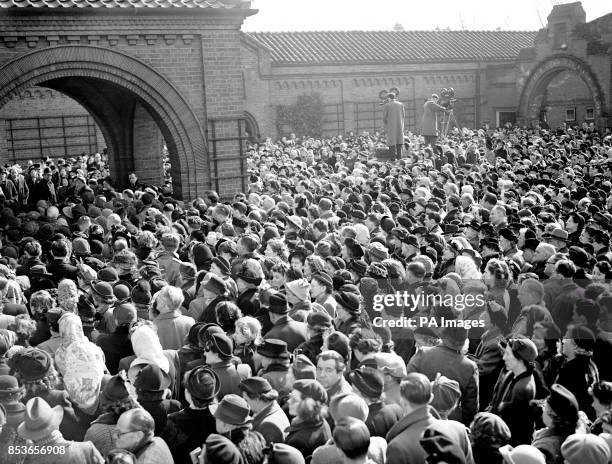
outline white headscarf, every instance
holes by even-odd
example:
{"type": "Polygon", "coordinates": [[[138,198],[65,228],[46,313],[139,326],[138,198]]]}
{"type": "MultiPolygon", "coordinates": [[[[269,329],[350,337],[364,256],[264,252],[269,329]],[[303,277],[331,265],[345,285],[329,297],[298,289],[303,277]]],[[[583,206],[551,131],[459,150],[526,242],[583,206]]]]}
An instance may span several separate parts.
{"type": "Polygon", "coordinates": [[[153,329],[147,326],[140,326],[131,334],[131,342],[136,358],[132,362],[128,371],[128,377],[133,383],[136,376],[141,369],[150,364],[156,364],[164,373],[169,373],[170,363],[164,354],[163,349],[157,334],[153,329]]]}

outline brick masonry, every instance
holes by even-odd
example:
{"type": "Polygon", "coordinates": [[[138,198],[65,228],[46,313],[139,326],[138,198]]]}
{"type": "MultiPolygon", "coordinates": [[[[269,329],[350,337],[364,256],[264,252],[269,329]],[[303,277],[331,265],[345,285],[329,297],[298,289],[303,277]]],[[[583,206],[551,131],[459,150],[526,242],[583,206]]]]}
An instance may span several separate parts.
{"type": "MultiPolygon", "coordinates": [[[[120,178],[129,168],[137,168],[149,179],[157,169],[149,168],[148,157],[155,145],[149,136],[154,133],[152,122],[159,128],[156,140],[161,136],[166,141],[173,166],[174,189],[186,199],[192,199],[217,183],[222,196],[230,196],[244,187],[239,169],[244,163],[238,156],[242,151],[237,119],[244,114],[244,91],[240,59],[240,26],[245,16],[251,14],[249,9],[176,11],[168,8],[136,14],[134,10],[73,12],[43,10],[28,14],[0,15],[0,105],[5,105],[18,94],[35,85],[53,83],[52,88],[74,98],[99,121],[113,161],[110,166],[120,178]],[[223,120],[219,125],[220,139],[213,154],[206,141],[207,121],[213,118],[223,120]],[[213,171],[228,179],[213,179],[213,171]]],[[[4,160],[7,155],[4,148],[0,155],[4,160]]],[[[41,108],[30,108],[34,112],[41,108]]]]}

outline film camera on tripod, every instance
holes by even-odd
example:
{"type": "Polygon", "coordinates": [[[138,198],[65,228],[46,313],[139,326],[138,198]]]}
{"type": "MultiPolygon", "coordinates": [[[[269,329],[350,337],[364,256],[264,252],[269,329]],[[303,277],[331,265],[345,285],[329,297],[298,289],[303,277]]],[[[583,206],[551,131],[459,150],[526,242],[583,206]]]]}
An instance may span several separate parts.
{"type": "Polygon", "coordinates": [[[441,127],[441,131],[442,135],[446,136],[452,121],[456,126],[460,126],[459,125],[453,111],[456,101],[454,88],[445,88],[441,90],[437,104],[443,107],[448,111],[442,116],[441,127]]]}

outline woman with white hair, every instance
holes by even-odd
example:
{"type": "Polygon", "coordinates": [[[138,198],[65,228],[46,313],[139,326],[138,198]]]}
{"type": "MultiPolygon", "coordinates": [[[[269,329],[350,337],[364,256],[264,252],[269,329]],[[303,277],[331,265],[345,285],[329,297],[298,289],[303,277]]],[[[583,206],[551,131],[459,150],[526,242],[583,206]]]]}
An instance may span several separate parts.
{"type": "Polygon", "coordinates": [[[180,288],[168,285],[160,290],[153,298],[153,305],[152,310],[154,314],[158,313],[152,321],[157,328],[157,332],[163,349],[177,350],[182,347],[191,327],[195,324],[195,320],[191,317],[182,315],[180,309],[184,301],[184,294],[180,288]]]}

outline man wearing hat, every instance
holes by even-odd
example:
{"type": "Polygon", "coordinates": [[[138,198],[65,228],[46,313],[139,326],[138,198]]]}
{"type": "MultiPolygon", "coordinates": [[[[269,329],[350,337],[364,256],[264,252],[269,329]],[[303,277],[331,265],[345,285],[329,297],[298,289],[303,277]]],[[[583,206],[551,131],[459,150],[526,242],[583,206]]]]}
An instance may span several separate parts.
{"type": "Polygon", "coordinates": [[[569,244],[569,235],[567,231],[563,229],[559,228],[554,228],[550,233],[546,233],[542,235],[544,241],[554,246],[555,246],[557,252],[562,253],[567,253],[569,244]]]}
{"type": "Polygon", "coordinates": [[[17,427],[17,432],[22,439],[31,441],[32,449],[45,447],[57,450],[50,461],[50,455],[44,454],[29,455],[27,459],[28,462],[44,464],[65,462],[71,463],[100,464],[104,463],[104,459],[91,441],[78,442],[65,440],[59,429],[64,413],[64,408],[59,405],[52,408],[45,400],[38,396],[29,400],[25,407],[25,420],[17,427]]]}
{"type": "Polygon", "coordinates": [[[285,436],[284,431],[289,427],[290,423],[286,415],[277,402],[278,396],[278,392],[274,390],[268,381],[261,377],[252,377],[242,380],[240,387],[244,397],[253,414],[252,426],[253,430],[261,433],[268,444],[273,443],[283,443],[285,436]]]}
{"type": "Polygon", "coordinates": [[[199,366],[185,373],[185,396],[188,406],[183,409],[168,416],[166,426],[160,436],[165,440],[171,450],[175,463],[189,462],[190,452],[204,443],[209,435],[216,432],[216,421],[211,406],[215,404],[219,391],[219,379],[215,372],[205,366],[199,366]]]}
{"type": "Polygon", "coordinates": [[[287,342],[287,349],[291,352],[308,339],[307,325],[302,322],[295,321],[288,315],[289,311],[288,301],[283,293],[277,293],[270,296],[269,307],[269,316],[273,326],[265,335],[265,338],[279,339],[287,342]]]}
{"type": "Polygon", "coordinates": [[[259,347],[257,353],[261,360],[261,364],[262,368],[258,371],[258,376],[265,378],[279,394],[279,403],[283,406],[294,382],[294,377],[290,371],[290,354],[287,348],[287,343],[279,339],[265,338],[259,347]]]}

